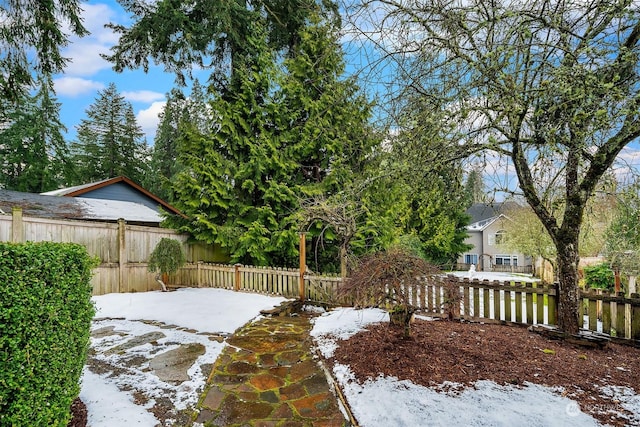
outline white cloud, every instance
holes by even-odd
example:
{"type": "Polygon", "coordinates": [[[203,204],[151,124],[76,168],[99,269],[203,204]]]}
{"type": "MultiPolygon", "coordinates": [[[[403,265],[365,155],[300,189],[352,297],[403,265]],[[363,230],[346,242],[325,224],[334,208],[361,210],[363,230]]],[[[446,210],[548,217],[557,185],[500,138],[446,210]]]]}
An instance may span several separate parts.
{"type": "Polygon", "coordinates": [[[57,96],[69,96],[73,97],[83,95],[104,89],[105,85],[101,82],[91,80],[78,77],[62,77],[54,80],[54,85],[57,96]]]}
{"type": "Polygon", "coordinates": [[[147,142],[152,143],[159,121],[159,114],[163,109],[166,101],[158,101],[152,103],[148,109],[140,110],[136,116],[136,120],[138,124],[143,130],[143,131],[147,137],[147,142]]]}
{"type": "Polygon", "coordinates": [[[110,29],[105,28],[104,25],[109,22],[117,19],[116,11],[106,4],[95,4],[93,5],[85,3],[82,5],[83,11],[84,25],[91,33],[90,37],[104,44],[111,45],[116,43],[118,39],[117,35],[110,29]]]}
{"type": "Polygon", "coordinates": [[[63,55],[70,60],[65,69],[65,74],[77,76],[91,76],[102,70],[111,68],[111,64],[100,56],[101,53],[108,53],[109,47],[87,39],[84,39],[76,42],[64,51],[63,55]]]}
{"type": "MultiPolygon", "coordinates": [[[[90,76],[102,70],[110,68],[111,64],[102,58],[99,54],[104,54],[109,52],[109,48],[117,42],[118,38],[116,34],[110,29],[105,28],[104,25],[116,19],[116,11],[105,4],[90,4],[84,3],[82,6],[83,10],[82,14],[84,27],[90,31],[90,35],[80,38],[75,36],[71,37],[69,47],[63,50],[63,56],[69,59],[69,63],[65,69],[65,75],[84,76],[90,76]]],[[[71,33],[67,28],[66,32],[71,33]]]]}
{"type": "Polygon", "coordinates": [[[166,96],[162,93],[153,91],[145,90],[138,91],[126,91],[122,92],[122,96],[127,100],[133,102],[142,102],[149,103],[160,100],[163,100],[166,96]]]}
{"type": "Polygon", "coordinates": [[[632,146],[628,145],[621,151],[613,165],[613,171],[619,183],[629,183],[636,180],[640,169],[640,149],[636,143],[632,146]]]}

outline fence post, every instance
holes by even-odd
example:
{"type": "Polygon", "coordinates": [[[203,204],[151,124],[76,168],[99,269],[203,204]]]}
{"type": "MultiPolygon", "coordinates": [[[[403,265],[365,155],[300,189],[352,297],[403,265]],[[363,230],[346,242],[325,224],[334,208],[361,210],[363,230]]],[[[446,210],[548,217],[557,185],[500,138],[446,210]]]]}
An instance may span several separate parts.
{"type": "Polygon", "coordinates": [[[241,276],[240,267],[243,265],[238,263],[234,265],[235,278],[234,276],[234,290],[239,292],[240,288],[241,276]]]}
{"type": "Polygon", "coordinates": [[[534,324],[533,317],[534,310],[533,303],[533,283],[529,282],[524,283],[526,295],[525,294],[526,311],[526,323],[532,325],[534,324]]]}
{"type": "MultiPolygon", "coordinates": [[[[544,324],[544,294],[540,293],[536,293],[535,295],[536,305],[536,323],[542,325],[540,324],[544,324]]],[[[534,288],[538,288],[537,282],[534,282],[533,285],[534,288]]]]}
{"type": "Polygon", "coordinates": [[[12,207],[12,220],[11,237],[11,241],[15,243],[23,243],[25,239],[24,230],[23,215],[22,208],[18,207],[12,207]]]}
{"type": "Polygon", "coordinates": [[[300,233],[299,251],[300,255],[299,264],[299,297],[302,302],[305,298],[305,290],[304,277],[306,269],[306,237],[305,233],[300,233]]]}
{"type": "Polygon", "coordinates": [[[121,293],[126,292],[127,284],[127,280],[126,267],[128,262],[126,248],[126,221],[121,217],[118,221],[118,268],[119,272],[118,277],[118,292],[121,293]]]}
{"type": "MultiPolygon", "coordinates": [[[[637,301],[632,301],[630,305],[631,306],[630,313],[631,317],[630,321],[631,325],[630,338],[634,340],[640,340],[640,305],[637,304],[637,301]]],[[[631,293],[629,298],[636,300],[640,298],[640,294],[636,293],[631,293]]]]}
{"type": "Polygon", "coordinates": [[[548,296],[548,321],[549,325],[557,325],[558,297],[558,283],[553,283],[550,287],[550,291],[553,290],[553,294],[549,293],[548,296]]]}
{"type": "Polygon", "coordinates": [[[626,317],[626,305],[624,301],[624,293],[620,292],[617,296],[621,299],[616,300],[616,318],[615,322],[616,336],[617,337],[625,338],[630,336],[626,335],[625,321],[626,317]]]}

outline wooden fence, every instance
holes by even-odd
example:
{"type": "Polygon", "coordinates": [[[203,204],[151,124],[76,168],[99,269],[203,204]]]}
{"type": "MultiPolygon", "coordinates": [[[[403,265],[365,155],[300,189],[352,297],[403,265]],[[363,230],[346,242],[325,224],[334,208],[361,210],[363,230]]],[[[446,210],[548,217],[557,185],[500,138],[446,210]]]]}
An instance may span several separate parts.
{"type": "Polygon", "coordinates": [[[302,289],[302,297],[306,300],[320,303],[333,304],[338,303],[337,292],[339,285],[342,281],[340,277],[325,275],[304,274],[304,287],[300,287],[300,273],[298,269],[246,266],[239,264],[234,265],[214,264],[200,262],[187,265],[169,278],[170,282],[176,283],[180,286],[221,288],[225,289],[283,296],[289,298],[300,298],[302,289]]]}
{"type": "Polygon", "coordinates": [[[580,293],[582,303],[580,306],[580,315],[584,320],[584,328],[590,330],[600,332],[614,337],[633,340],[640,341],[640,294],[633,294],[628,298],[624,297],[622,293],[617,295],[600,291],[591,290],[580,293]]]}
{"type": "Polygon", "coordinates": [[[152,273],[147,272],[147,261],[154,248],[163,237],[175,239],[182,242],[185,255],[188,261],[214,260],[215,252],[210,246],[187,244],[188,235],[164,228],[129,225],[123,220],[114,223],[72,220],[61,220],[32,217],[23,217],[21,209],[14,209],[11,215],[0,215],[0,241],[13,242],[36,242],[45,241],[78,243],[86,247],[89,254],[100,259],[100,264],[94,271],[92,282],[94,296],[116,292],[139,292],[160,289],[152,273]]]}
{"type": "MultiPolygon", "coordinates": [[[[530,325],[542,324],[557,325],[557,287],[552,284],[521,282],[480,281],[462,278],[457,280],[461,299],[456,307],[456,317],[476,321],[530,325]]],[[[299,269],[292,269],[201,263],[190,263],[170,279],[182,286],[223,288],[231,290],[254,292],[294,298],[300,298],[299,269]]],[[[584,323],[584,329],[607,334],[614,338],[640,340],[640,299],[637,294],[630,298],[581,290],[580,296],[582,303],[580,316],[584,323]]],[[[445,292],[443,283],[425,283],[405,289],[409,300],[421,314],[438,317],[445,316],[445,292]]],[[[303,296],[305,300],[329,304],[345,303],[338,300],[338,289],[343,279],[337,277],[304,274],[303,296]]]]}
{"type": "MultiPolygon", "coordinates": [[[[139,292],[160,289],[153,275],[147,271],[147,260],[154,247],[164,236],[182,241],[188,264],[169,280],[180,286],[212,287],[279,295],[289,298],[300,298],[300,291],[306,300],[331,304],[339,303],[337,292],[342,279],[338,277],[304,274],[302,287],[299,269],[278,269],[236,265],[211,264],[198,261],[214,257],[213,249],[187,243],[187,236],[168,229],[128,225],[122,220],[115,224],[108,223],[23,217],[20,210],[15,210],[12,215],[0,215],[0,241],[47,241],[83,243],[90,255],[100,258],[101,264],[94,271],[92,282],[94,296],[115,292],[139,292]]],[[[461,300],[458,314],[461,318],[492,322],[510,322],[522,324],[542,324],[555,325],[557,320],[556,286],[514,282],[493,282],[464,279],[459,281],[461,300]]],[[[604,333],[617,338],[640,340],[640,296],[636,293],[630,298],[587,290],[581,293],[581,314],[585,329],[604,333]]],[[[411,302],[425,315],[444,316],[444,285],[424,283],[409,290],[411,302]]]]}

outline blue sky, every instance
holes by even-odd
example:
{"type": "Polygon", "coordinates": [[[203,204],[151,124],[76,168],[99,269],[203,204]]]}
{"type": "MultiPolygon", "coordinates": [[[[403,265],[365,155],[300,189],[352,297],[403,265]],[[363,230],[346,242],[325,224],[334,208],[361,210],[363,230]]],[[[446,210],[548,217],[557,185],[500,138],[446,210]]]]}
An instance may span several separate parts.
{"type": "MultiPolygon", "coordinates": [[[[118,37],[110,30],[103,26],[110,22],[125,24],[130,23],[130,18],[115,0],[91,0],[83,3],[84,26],[92,33],[84,38],[72,38],[70,44],[63,49],[63,55],[71,60],[63,73],[53,77],[58,100],[61,104],[61,119],[68,129],[66,137],[68,141],[74,140],[76,132],[75,128],[86,115],[85,111],[96,100],[98,91],[105,89],[111,82],[115,83],[118,90],[133,106],[137,121],[145,133],[148,144],[152,145],[158,122],[158,115],[164,106],[166,95],[175,85],[173,75],[164,72],[162,67],[151,65],[148,73],[138,70],[127,70],[121,73],[113,72],[111,64],[100,57],[100,53],[108,53],[110,47],[117,43],[118,37]]],[[[343,40],[347,53],[345,57],[347,68],[351,72],[363,70],[361,85],[370,96],[381,90],[385,82],[393,81],[393,69],[377,69],[377,73],[368,74],[367,65],[376,61],[376,54],[368,48],[363,48],[361,41],[350,40],[349,30],[343,40]]],[[[514,179],[513,172],[509,165],[493,161],[488,164],[495,170],[486,175],[508,180],[514,179]]],[[[637,165],[639,152],[634,144],[623,151],[619,160],[637,165]]],[[[208,70],[193,75],[204,82],[209,74],[208,70]]]]}
{"type": "Polygon", "coordinates": [[[85,111],[96,99],[99,91],[105,89],[111,82],[115,83],[120,94],[133,105],[137,121],[147,136],[147,142],[152,145],[158,120],[158,113],[162,110],[166,95],[174,86],[174,75],[164,73],[162,67],[152,66],[146,75],[142,70],[125,71],[119,74],[112,70],[111,64],[100,57],[100,53],[108,53],[110,47],[117,42],[117,37],[111,30],[103,27],[108,22],[124,23],[129,22],[129,17],[115,0],[87,1],[83,6],[84,25],[92,34],[82,38],[73,37],[69,45],[63,49],[63,55],[71,60],[64,72],[53,77],[57,97],[61,105],[61,118],[68,130],[67,139],[73,139],[76,133],[75,128],[86,115],[85,111]]]}
{"type": "MultiPolygon", "coordinates": [[[[72,37],[69,45],[63,49],[63,56],[70,60],[64,72],[53,77],[57,97],[61,105],[61,119],[68,129],[67,140],[74,140],[76,132],[75,128],[86,115],[85,111],[96,99],[99,91],[105,89],[111,82],[115,83],[120,94],[132,104],[138,122],[147,137],[148,144],[152,145],[158,121],[158,114],[163,108],[167,94],[175,85],[173,74],[165,73],[162,66],[150,66],[149,72],[145,73],[141,70],[127,70],[119,74],[112,70],[112,64],[101,58],[100,54],[109,53],[109,48],[117,43],[119,37],[104,25],[110,22],[127,25],[132,19],[115,0],[91,0],[83,3],[83,11],[84,24],[91,34],[82,38],[72,37]]],[[[353,40],[353,33],[347,32],[343,39],[347,73],[365,72],[359,76],[365,79],[361,86],[371,98],[384,87],[382,80],[393,81],[392,70],[386,67],[376,70],[375,75],[368,73],[367,65],[376,59],[376,55],[371,48],[363,48],[362,42],[353,40]]],[[[211,74],[208,70],[200,71],[194,70],[194,76],[204,83],[211,74]]]]}
{"type": "MultiPolygon", "coordinates": [[[[118,90],[133,106],[137,121],[146,135],[148,144],[152,145],[158,121],[158,114],[163,108],[167,93],[175,86],[173,74],[163,72],[163,67],[151,65],[148,74],[140,70],[127,70],[121,73],[116,73],[109,62],[101,58],[100,54],[109,53],[109,48],[118,42],[118,36],[103,26],[110,22],[125,24],[132,22],[130,17],[115,0],[90,0],[82,4],[83,9],[84,25],[92,34],[81,38],[73,37],[70,44],[63,49],[63,55],[70,60],[64,72],[53,77],[57,97],[61,105],[61,118],[68,130],[66,137],[70,141],[74,139],[76,132],[75,128],[86,115],[85,111],[96,99],[99,91],[105,89],[111,82],[115,83],[118,90]]],[[[371,60],[370,53],[363,53],[361,44],[350,45],[348,35],[345,40],[347,69],[353,72],[366,66],[366,62],[371,60]]],[[[201,82],[206,82],[210,71],[193,72],[201,82]]],[[[376,84],[363,87],[370,96],[382,87],[376,84]]]]}

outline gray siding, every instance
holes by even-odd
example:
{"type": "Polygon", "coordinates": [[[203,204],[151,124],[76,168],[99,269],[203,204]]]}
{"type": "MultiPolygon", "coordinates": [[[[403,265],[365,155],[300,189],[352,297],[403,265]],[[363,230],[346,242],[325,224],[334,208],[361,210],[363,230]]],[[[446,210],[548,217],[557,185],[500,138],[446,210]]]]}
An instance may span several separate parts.
{"type": "Polygon", "coordinates": [[[82,194],[80,197],[100,199],[126,201],[139,203],[157,211],[160,211],[158,202],[135,189],[123,182],[119,182],[96,189],[82,194]]]}

